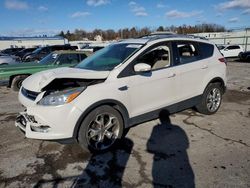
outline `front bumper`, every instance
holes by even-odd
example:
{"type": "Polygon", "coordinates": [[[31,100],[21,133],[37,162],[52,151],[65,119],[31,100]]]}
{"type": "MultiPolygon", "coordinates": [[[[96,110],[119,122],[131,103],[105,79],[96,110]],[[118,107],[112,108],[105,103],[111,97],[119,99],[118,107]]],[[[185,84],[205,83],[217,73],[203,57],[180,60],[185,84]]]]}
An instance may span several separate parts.
{"type": "Polygon", "coordinates": [[[67,104],[58,106],[47,106],[37,105],[37,100],[32,100],[23,95],[21,91],[19,91],[19,101],[28,109],[24,112],[21,112],[17,118],[15,125],[22,130],[27,138],[39,139],[44,140],[59,140],[73,138],[74,134],[74,129],[76,125],[78,120],[83,112],[77,107],[72,103],[67,104]]]}
{"type": "Polygon", "coordinates": [[[77,121],[83,112],[74,107],[67,109],[63,108],[59,109],[44,107],[45,109],[37,107],[29,107],[26,112],[21,112],[16,119],[15,126],[22,130],[27,138],[39,139],[44,140],[59,140],[73,138],[74,129],[77,121]]]}

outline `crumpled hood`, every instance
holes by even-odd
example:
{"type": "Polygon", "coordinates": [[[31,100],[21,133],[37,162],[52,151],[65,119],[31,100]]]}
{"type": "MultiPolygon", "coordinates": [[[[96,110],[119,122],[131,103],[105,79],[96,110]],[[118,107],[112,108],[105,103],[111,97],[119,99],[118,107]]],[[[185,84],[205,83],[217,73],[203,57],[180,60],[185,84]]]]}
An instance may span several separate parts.
{"type": "Polygon", "coordinates": [[[23,81],[22,86],[27,89],[31,91],[40,92],[42,88],[43,88],[55,79],[60,78],[67,78],[86,79],[103,79],[107,78],[110,72],[111,71],[96,71],[84,69],[74,68],[68,68],[64,67],[66,68],[60,68],[39,72],[30,76],[23,81]]]}

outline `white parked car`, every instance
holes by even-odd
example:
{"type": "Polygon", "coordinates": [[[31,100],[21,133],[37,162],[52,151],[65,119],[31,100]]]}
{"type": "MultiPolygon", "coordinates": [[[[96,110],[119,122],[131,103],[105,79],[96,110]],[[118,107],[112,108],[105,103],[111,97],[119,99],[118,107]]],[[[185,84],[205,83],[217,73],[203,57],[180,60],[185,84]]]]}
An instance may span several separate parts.
{"type": "Polygon", "coordinates": [[[226,47],[220,49],[220,51],[223,55],[223,56],[227,58],[228,57],[238,57],[240,53],[242,53],[244,51],[242,47],[239,45],[229,45],[225,46],[226,47]]]}
{"type": "Polygon", "coordinates": [[[225,60],[215,45],[205,40],[195,39],[186,36],[172,35],[157,35],[138,39],[131,39],[118,42],[100,50],[84,60],[74,68],[60,68],[37,73],[25,79],[19,93],[19,101],[28,109],[19,114],[15,125],[25,132],[25,137],[30,138],[48,140],[75,139],[84,149],[93,152],[103,151],[110,148],[121,138],[129,127],[158,117],[160,112],[165,111],[172,113],[192,107],[196,107],[199,112],[206,114],[213,114],[219,109],[226,86],[226,67],[225,60]]]}

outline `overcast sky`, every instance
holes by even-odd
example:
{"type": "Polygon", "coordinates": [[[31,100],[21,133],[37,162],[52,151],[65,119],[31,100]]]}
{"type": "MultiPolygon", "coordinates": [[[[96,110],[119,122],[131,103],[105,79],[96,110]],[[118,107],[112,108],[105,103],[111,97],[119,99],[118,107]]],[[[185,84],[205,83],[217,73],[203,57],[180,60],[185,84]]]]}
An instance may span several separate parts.
{"type": "Polygon", "coordinates": [[[250,27],[250,0],[162,0],[76,0],[1,0],[0,11],[0,36],[27,36],[45,34],[52,35],[62,30],[84,29],[88,31],[98,28],[103,29],[112,29],[116,30],[120,28],[133,27],[148,27],[155,28],[159,26],[169,26],[173,25],[177,26],[182,24],[193,25],[201,23],[214,23],[223,25],[227,28],[250,27]]]}

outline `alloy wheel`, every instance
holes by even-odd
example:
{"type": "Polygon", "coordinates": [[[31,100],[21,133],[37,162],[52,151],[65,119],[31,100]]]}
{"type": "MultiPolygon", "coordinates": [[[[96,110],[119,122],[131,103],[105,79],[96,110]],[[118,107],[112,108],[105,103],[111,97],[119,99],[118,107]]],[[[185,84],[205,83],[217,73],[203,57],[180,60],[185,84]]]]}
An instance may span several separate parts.
{"type": "Polygon", "coordinates": [[[100,150],[98,151],[104,150],[108,148],[113,145],[113,144],[118,137],[119,133],[119,122],[117,118],[113,115],[109,113],[101,113],[103,114],[98,114],[90,123],[88,127],[87,134],[87,141],[90,147],[94,148],[96,150],[100,150]]]}

